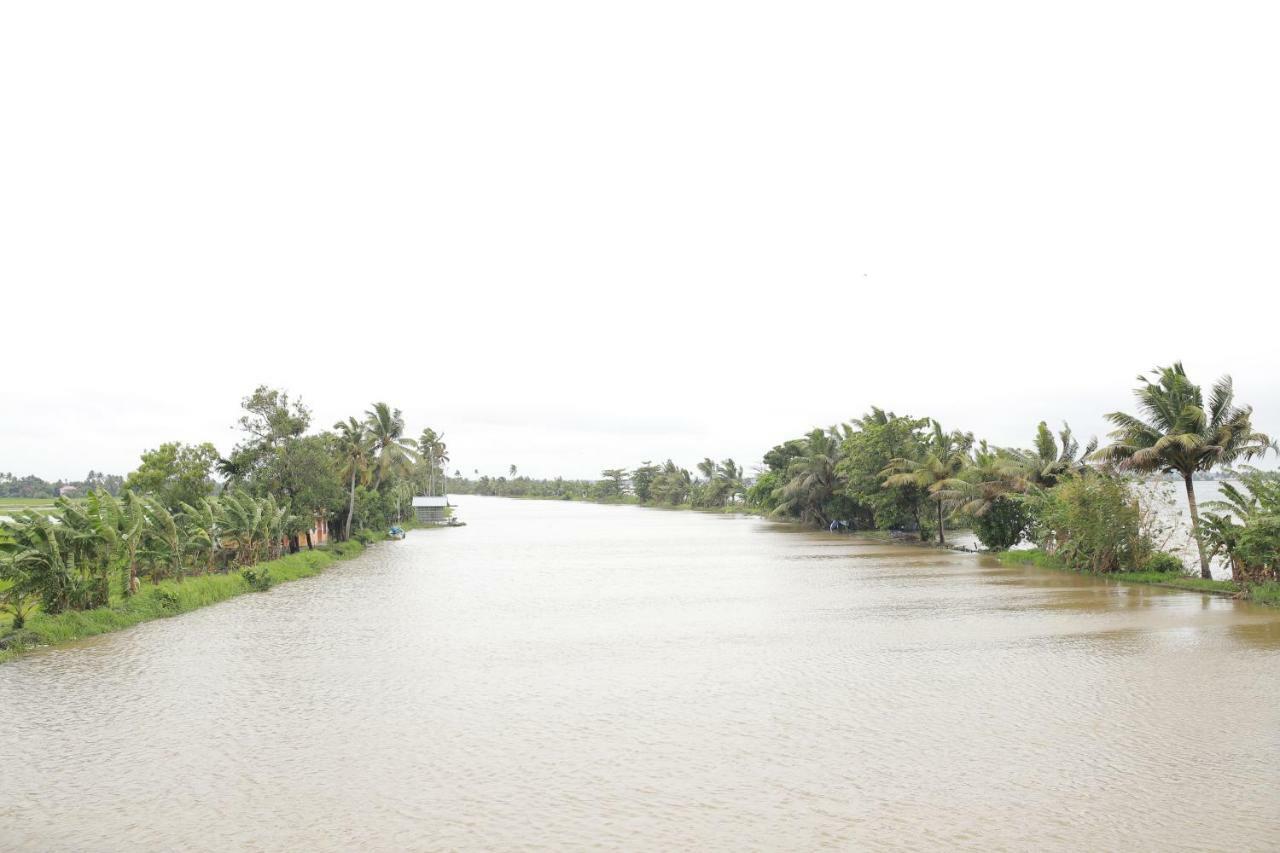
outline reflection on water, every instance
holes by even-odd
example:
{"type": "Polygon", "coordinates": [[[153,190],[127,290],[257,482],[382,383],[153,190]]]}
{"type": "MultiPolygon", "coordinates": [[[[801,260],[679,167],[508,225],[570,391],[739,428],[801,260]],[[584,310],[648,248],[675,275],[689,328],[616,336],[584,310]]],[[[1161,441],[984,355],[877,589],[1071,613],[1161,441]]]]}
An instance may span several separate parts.
{"type": "Polygon", "coordinates": [[[1280,831],[1280,613],[1229,600],[1000,565],[990,558],[813,533],[752,519],[585,505],[465,498],[466,528],[417,532],[308,580],[0,667],[0,723],[5,733],[0,782],[0,846],[7,850],[270,850],[579,848],[680,849],[1268,849],[1280,831]]]}

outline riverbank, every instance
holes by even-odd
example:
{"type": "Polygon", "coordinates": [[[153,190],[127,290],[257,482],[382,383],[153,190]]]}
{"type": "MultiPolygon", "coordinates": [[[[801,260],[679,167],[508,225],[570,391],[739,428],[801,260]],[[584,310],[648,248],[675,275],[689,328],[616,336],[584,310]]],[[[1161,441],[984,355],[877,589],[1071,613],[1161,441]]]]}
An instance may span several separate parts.
{"type": "MultiPolygon", "coordinates": [[[[143,583],[137,595],[127,598],[113,592],[110,606],[90,610],[65,612],[53,615],[37,612],[27,618],[25,627],[0,636],[0,663],[43,647],[58,645],[127,628],[147,621],[179,615],[245,594],[260,591],[238,572],[190,576],[181,581],[166,579],[157,584],[143,583]]],[[[386,536],[367,532],[361,537],[259,563],[250,568],[256,578],[269,573],[270,585],[316,575],[335,563],[359,555],[366,547],[363,541],[376,541],[386,536]]]]}
{"type": "Polygon", "coordinates": [[[1038,549],[993,552],[1004,565],[1028,565],[1058,571],[1068,571],[1108,580],[1132,584],[1139,584],[1246,599],[1255,603],[1272,606],[1280,606],[1280,584],[1270,583],[1250,586],[1245,592],[1232,580],[1207,580],[1203,578],[1156,572],[1133,572],[1095,573],[1071,567],[1060,560],[1038,549]]]}

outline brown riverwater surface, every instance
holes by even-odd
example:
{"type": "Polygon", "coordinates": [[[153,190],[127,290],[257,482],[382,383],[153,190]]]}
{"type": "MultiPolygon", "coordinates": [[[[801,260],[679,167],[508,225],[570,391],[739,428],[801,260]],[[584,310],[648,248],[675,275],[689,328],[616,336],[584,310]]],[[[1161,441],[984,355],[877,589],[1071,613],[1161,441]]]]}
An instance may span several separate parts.
{"type": "Polygon", "coordinates": [[[1266,850],[1280,846],[1280,612],[1229,600],[997,564],[989,558],[800,530],[755,519],[616,507],[463,497],[465,528],[414,532],[320,575],[185,615],[0,665],[0,849],[10,851],[528,849],[685,849],[1266,850]]]}

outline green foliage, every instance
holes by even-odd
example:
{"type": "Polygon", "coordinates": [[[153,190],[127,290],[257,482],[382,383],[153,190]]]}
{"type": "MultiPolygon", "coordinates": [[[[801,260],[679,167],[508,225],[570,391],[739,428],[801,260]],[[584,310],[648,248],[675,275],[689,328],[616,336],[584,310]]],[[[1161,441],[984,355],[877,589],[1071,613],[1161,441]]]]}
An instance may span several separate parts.
{"type": "Polygon", "coordinates": [[[148,596],[162,609],[168,611],[176,612],[180,609],[181,601],[177,591],[171,587],[166,586],[164,587],[156,587],[149,591],[148,596]]]}
{"type": "Polygon", "coordinates": [[[773,514],[796,517],[804,523],[816,526],[825,526],[838,515],[833,505],[843,484],[838,468],[841,457],[841,442],[839,433],[833,428],[829,431],[814,428],[799,445],[788,443],[787,466],[780,485],[775,492],[776,505],[773,514]]]}
{"type": "Polygon", "coordinates": [[[771,512],[777,508],[778,500],[775,495],[781,484],[782,476],[780,472],[769,470],[759,475],[756,480],[746,491],[746,499],[748,504],[759,508],[767,512],[771,512]]]}
{"type": "Polygon", "coordinates": [[[661,470],[660,466],[655,466],[649,461],[643,461],[641,465],[634,469],[631,475],[632,492],[641,503],[648,503],[652,498],[651,486],[661,470]]]}
{"type": "Polygon", "coordinates": [[[1211,553],[1224,555],[1231,564],[1234,578],[1243,585],[1265,584],[1280,581],[1280,474],[1256,471],[1243,473],[1241,490],[1225,482],[1221,487],[1224,500],[1209,504],[1204,519],[1204,540],[1211,553]]]}
{"type": "Polygon", "coordinates": [[[241,576],[249,587],[251,589],[255,591],[264,591],[270,588],[273,584],[269,566],[265,566],[259,569],[247,568],[241,570],[241,576]]]}
{"type": "Polygon", "coordinates": [[[945,517],[948,509],[958,504],[958,498],[966,493],[968,485],[960,476],[970,462],[969,452],[974,442],[972,434],[956,431],[946,432],[937,421],[931,421],[931,428],[918,456],[894,458],[883,472],[886,487],[912,487],[924,490],[935,507],[939,544],[945,544],[945,517]]]}
{"type": "Polygon", "coordinates": [[[1184,567],[1181,559],[1175,555],[1164,551],[1158,551],[1149,555],[1143,568],[1145,571],[1163,574],[1180,574],[1184,573],[1184,567]]]}
{"type": "Polygon", "coordinates": [[[1145,529],[1142,508],[1129,482],[1119,477],[1103,474],[1091,474],[1067,479],[1052,489],[1037,495],[1028,502],[1034,517],[1034,537],[1038,545],[1068,565],[1082,567],[1094,572],[1112,572],[1137,569],[1145,565],[1153,550],[1149,532],[1145,529]]]}
{"type": "Polygon", "coordinates": [[[886,530],[917,530],[923,532],[927,524],[922,518],[922,510],[926,507],[927,491],[917,484],[902,482],[886,485],[883,473],[896,459],[919,458],[924,452],[925,440],[921,433],[929,424],[929,419],[901,416],[873,407],[867,415],[852,422],[858,428],[844,439],[837,471],[842,479],[845,495],[862,510],[859,514],[867,525],[886,530]]]}
{"type": "Polygon", "coordinates": [[[194,503],[213,493],[214,487],[211,472],[219,457],[217,449],[210,443],[195,445],[172,442],[142,453],[140,467],[128,475],[123,489],[151,496],[166,508],[175,511],[184,503],[194,503]]]}
{"type": "Polygon", "coordinates": [[[995,550],[1007,550],[1023,541],[1032,521],[1031,515],[1024,501],[1016,496],[1004,496],[994,499],[986,511],[974,517],[974,530],[984,547],[995,550]]]}
{"type": "Polygon", "coordinates": [[[689,499],[693,484],[692,476],[688,470],[676,466],[672,460],[668,459],[653,479],[649,487],[650,498],[654,503],[672,505],[678,505],[686,503],[689,499]]]}

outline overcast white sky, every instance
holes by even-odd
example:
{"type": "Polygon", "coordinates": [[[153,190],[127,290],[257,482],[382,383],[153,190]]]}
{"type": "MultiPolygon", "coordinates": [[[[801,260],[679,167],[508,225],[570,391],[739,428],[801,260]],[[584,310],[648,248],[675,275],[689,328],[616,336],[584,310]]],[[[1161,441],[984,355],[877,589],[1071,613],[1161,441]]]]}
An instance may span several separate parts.
{"type": "Polygon", "coordinates": [[[1002,444],[1027,444],[1038,419],[1069,420],[1079,433],[1104,432],[1103,412],[1128,405],[1137,372],[1181,357],[1203,383],[1230,371],[1262,428],[1280,433],[1280,346],[1277,342],[1280,211],[1280,7],[1273,3],[754,3],[750,2],[156,3],[43,2],[0,5],[0,335],[0,470],[67,478],[133,469],[140,451],[166,440],[233,442],[239,399],[262,382],[302,395],[323,427],[382,398],[404,409],[414,434],[427,424],[445,432],[457,468],[585,477],[645,459],[733,457],[750,465],[779,440],[880,406],[941,419],[1002,444]]]}

